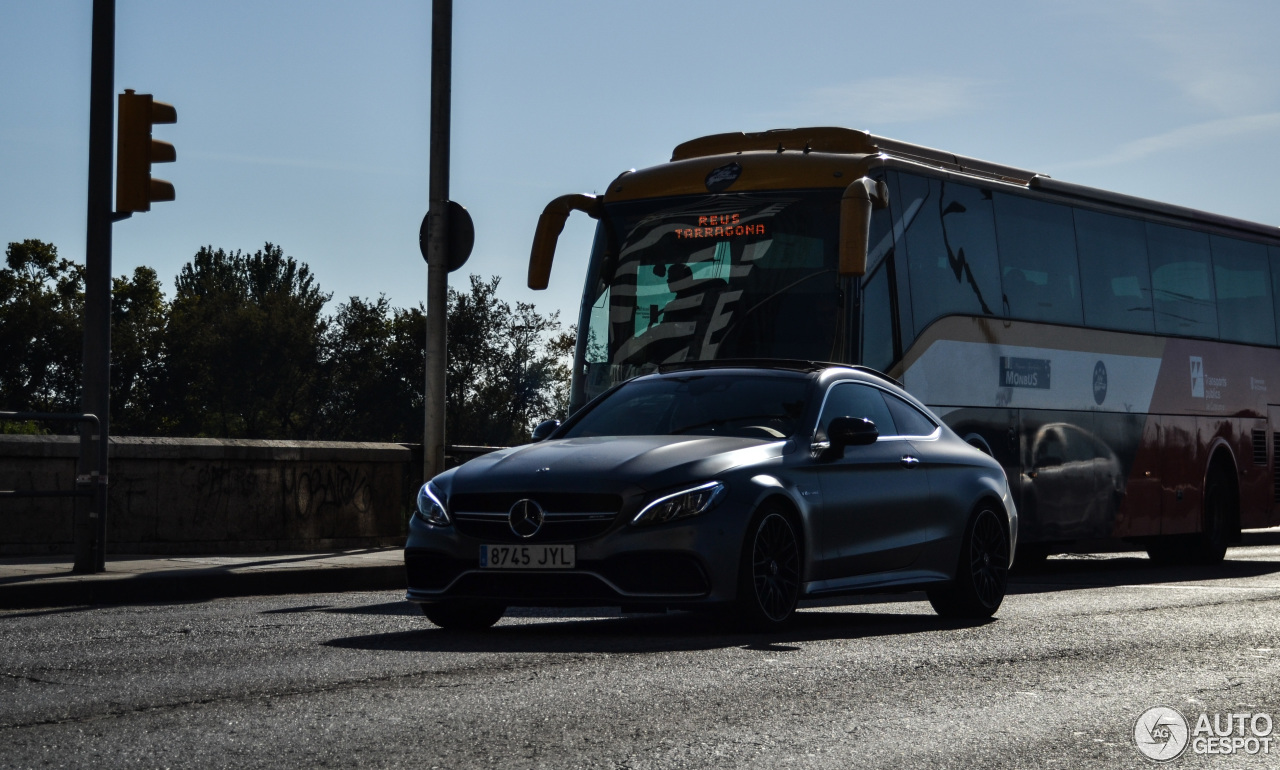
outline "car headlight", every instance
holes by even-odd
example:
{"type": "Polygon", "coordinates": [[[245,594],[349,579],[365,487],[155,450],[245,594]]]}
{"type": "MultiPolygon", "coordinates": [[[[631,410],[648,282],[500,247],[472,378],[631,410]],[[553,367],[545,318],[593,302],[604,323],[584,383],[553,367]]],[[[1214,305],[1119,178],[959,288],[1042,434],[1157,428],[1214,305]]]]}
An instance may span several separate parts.
{"type": "Polygon", "coordinates": [[[632,520],[632,525],[657,524],[698,515],[710,510],[724,496],[725,486],[722,482],[709,482],[704,484],[660,497],[646,505],[632,520]]]}
{"type": "Polygon", "coordinates": [[[434,526],[442,527],[451,525],[452,521],[444,505],[441,501],[438,490],[429,482],[421,487],[417,497],[417,513],[426,522],[434,526]]]}

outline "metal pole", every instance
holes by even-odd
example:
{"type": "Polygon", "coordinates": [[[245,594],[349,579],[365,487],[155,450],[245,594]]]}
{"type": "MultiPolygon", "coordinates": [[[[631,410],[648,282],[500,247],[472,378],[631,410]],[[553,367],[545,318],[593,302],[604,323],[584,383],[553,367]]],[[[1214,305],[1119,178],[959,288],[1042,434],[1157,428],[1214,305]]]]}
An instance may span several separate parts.
{"type": "Polygon", "coordinates": [[[115,0],[93,0],[88,187],[82,412],[97,415],[100,423],[97,436],[89,423],[82,429],[77,470],[78,482],[92,483],[95,493],[87,504],[76,505],[74,572],[102,572],[105,568],[105,540],[107,505],[107,437],[109,433],[109,394],[112,233],[112,177],[114,124],[114,38],[115,0]]]}
{"type": "Polygon", "coordinates": [[[448,227],[447,204],[449,191],[452,0],[434,0],[432,19],[431,94],[430,139],[428,266],[425,395],[424,478],[428,479],[444,470],[445,456],[446,362],[447,267],[448,227]]]}

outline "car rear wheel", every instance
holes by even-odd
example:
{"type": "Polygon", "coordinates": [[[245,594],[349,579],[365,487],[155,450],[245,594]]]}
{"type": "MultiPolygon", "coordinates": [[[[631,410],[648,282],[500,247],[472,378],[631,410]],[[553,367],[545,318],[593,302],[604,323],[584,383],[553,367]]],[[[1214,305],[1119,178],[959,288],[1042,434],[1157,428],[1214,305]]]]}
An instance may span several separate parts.
{"type": "Polygon", "coordinates": [[[743,624],[754,630],[769,630],[783,627],[792,619],[799,598],[801,578],[801,550],[798,530],[789,517],[776,507],[763,508],[752,520],[744,546],[741,564],[738,595],[738,615],[743,624]]]}
{"type": "Polygon", "coordinates": [[[454,631],[478,631],[487,629],[494,625],[505,613],[506,607],[499,604],[449,602],[436,604],[420,604],[421,611],[431,622],[445,630],[454,631]]]}
{"type": "Polygon", "coordinates": [[[943,617],[971,618],[978,619],[989,618],[998,610],[1006,593],[1009,561],[1009,538],[999,518],[992,509],[983,507],[971,518],[966,529],[954,578],[950,583],[928,591],[927,596],[935,611],[943,617]]]}

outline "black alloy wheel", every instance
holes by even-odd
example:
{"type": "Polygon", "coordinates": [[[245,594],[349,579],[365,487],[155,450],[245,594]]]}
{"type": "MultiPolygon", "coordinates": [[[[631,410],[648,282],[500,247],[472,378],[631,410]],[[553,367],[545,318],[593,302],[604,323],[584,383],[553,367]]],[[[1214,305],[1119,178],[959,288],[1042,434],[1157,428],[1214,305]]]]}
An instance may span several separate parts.
{"type": "Polygon", "coordinates": [[[1006,593],[1009,561],[1009,539],[1004,527],[995,512],[989,508],[982,508],[971,518],[963,540],[955,577],[948,585],[929,590],[926,595],[940,616],[979,619],[989,618],[998,610],[1006,593]]]}
{"type": "Polygon", "coordinates": [[[435,604],[420,604],[421,610],[428,620],[447,631],[483,631],[494,625],[505,613],[506,607],[497,604],[464,602],[447,602],[435,604]]]}
{"type": "Polygon", "coordinates": [[[783,627],[792,618],[799,599],[801,576],[800,542],[796,529],[788,518],[776,510],[768,509],[757,515],[749,531],[739,589],[740,614],[749,627],[759,630],[783,627]]]}

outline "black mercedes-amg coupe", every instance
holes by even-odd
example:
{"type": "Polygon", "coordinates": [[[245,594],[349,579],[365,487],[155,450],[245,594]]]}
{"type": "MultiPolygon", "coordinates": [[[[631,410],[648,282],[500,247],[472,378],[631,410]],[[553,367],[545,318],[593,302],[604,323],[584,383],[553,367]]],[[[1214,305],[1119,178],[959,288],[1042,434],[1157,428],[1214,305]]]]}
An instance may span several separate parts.
{"type": "Polygon", "coordinates": [[[438,475],[420,489],[405,551],[409,600],[419,603],[428,618],[444,628],[479,629],[494,625],[508,606],[618,606],[639,610],[730,608],[751,627],[769,629],[787,623],[800,600],[869,591],[924,590],[936,611],[945,616],[989,618],[1002,603],[1017,534],[1017,515],[1002,466],[963,440],[887,376],[861,367],[793,362],[706,363],[634,378],[599,396],[535,443],[490,453],[438,475]]]}

